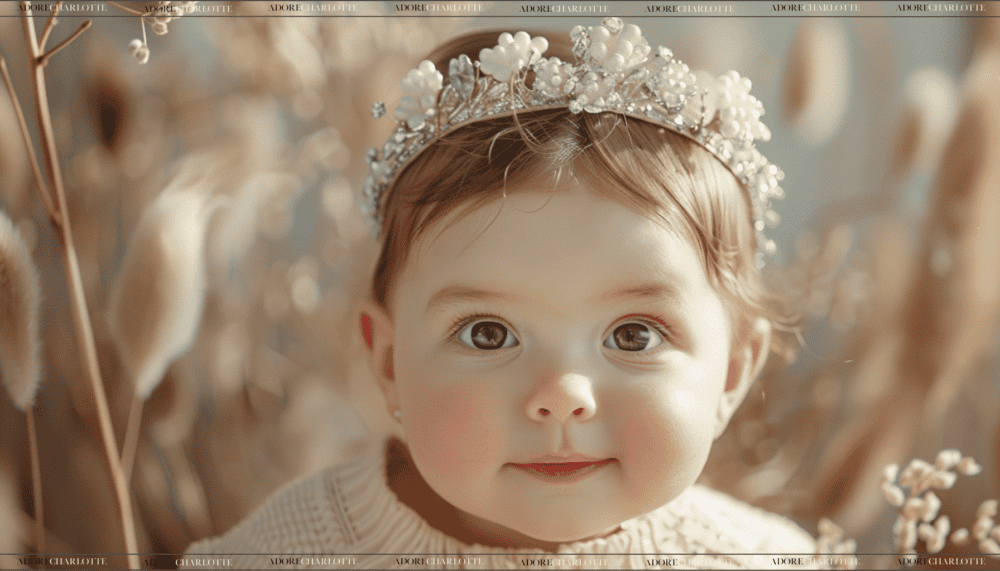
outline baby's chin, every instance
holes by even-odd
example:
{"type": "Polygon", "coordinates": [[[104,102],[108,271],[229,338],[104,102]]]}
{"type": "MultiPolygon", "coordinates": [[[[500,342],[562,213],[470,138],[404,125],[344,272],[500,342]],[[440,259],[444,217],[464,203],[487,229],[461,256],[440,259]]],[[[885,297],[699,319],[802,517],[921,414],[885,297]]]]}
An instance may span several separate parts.
{"type": "Polygon", "coordinates": [[[564,514],[554,517],[551,513],[547,516],[506,518],[503,522],[490,521],[464,512],[465,525],[474,526],[488,543],[518,548],[531,547],[554,551],[562,544],[580,542],[610,536],[621,529],[621,523],[629,519],[623,516],[611,517],[606,514],[583,513],[570,516],[564,514]]]}
{"type": "Polygon", "coordinates": [[[541,544],[553,544],[557,546],[561,544],[580,542],[607,537],[621,530],[621,524],[617,523],[605,529],[595,531],[592,526],[584,527],[559,525],[561,526],[552,526],[538,530],[537,535],[525,534],[535,538],[541,544]]]}

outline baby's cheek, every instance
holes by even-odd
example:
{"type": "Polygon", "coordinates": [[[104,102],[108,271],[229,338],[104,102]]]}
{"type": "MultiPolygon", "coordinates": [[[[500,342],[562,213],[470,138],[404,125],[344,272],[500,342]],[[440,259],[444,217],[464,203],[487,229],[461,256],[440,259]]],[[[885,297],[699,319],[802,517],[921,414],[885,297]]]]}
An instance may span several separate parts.
{"type": "Polygon", "coordinates": [[[666,398],[649,398],[636,401],[630,409],[630,414],[623,415],[618,437],[623,453],[623,468],[627,483],[637,495],[645,495],[657,501],[669,501],[693,483],[702,469],[711,439],[705,439],[705,431],[700,428],[701,424],[710,422],[711,418],[704,418],[706,409],[689,401],[684,395],[673,394],[666,398]]]}
{"type": "Polygon", "coordinates": [[[411,449],[424,469],[440,475],[447,475],[458,479],[494,465],[493,470],[499,469],[498,460],[502,449],[501,440],[505,432],[497,421],[497,403],[484,391],[474,386],[452,385],[447,387],[422,391],[418,398],[414,399],[411,409],[403,412],[408,416],[405,424],[411,449]]]}

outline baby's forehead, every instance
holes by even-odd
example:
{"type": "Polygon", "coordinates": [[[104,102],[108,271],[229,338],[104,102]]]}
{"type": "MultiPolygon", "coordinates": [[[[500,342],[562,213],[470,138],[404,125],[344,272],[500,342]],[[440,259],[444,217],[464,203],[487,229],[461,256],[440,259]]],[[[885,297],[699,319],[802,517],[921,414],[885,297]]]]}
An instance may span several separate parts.
{"type": "Polygon", "coordinates": [[[419,242],[404,270],[401,280],[417,279],[434,285],[457,280],[485,285],[503,284],[514,290],[549,292],[557,285],[583,299],[602,291],[645,283],[688,283],[701,285],[708,280],[701,259],[695,247],[661,219],[643,214],[580,183],[562,185],[556,190],[524,188],[493,201],[464,210],[458,209],[433,225],[419,242]]]}
{"type": "Polygon", "coordinates": [[[492,192],[452,205],[445,214],[426,227],[414,240],[413,252],[427,249],[442,239],[456,240],[456,236],[466,236],[472,241],[479,240],[501,216],[526,215],[519,228],[521,234],[531,234],[541,230],[550,235],[555,229],[561,228],[568,232],[580,229],[594,231],[607,217],[622,221],[623,208],[633,214],[628,223],[639,228],[658,227],[670,233],[673,239],[685,241],[697,250],[695,234],[690,231],[683,215],[670,205],[639,198],[588,176],[578,176],[571,173],[552,184],[552,178],[537,177],[505,186],[498,192],[492,192]],[[545,210],[546,205],[554,201],[564,203],[560,208],[545,210]],[[457,226],[463,227],[464,233],[448,232],[457,226]]]}

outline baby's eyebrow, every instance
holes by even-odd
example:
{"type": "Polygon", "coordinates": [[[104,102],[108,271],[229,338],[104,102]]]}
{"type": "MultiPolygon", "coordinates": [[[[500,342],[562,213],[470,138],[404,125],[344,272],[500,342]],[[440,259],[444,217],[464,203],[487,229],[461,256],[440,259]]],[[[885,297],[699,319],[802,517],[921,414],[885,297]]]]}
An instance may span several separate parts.
{"type": "Polygon", "coordinates": [[[680,296],[680,291],[675,284],[658,282],[619,289],[607,293],[600,297],[602,302],[612,302],[627,299],[654,299],[677,300],[680,296]]]}
{"type": "Polygon", "coordinates": [[[432,295],[427,305],[426,314],[430,314],[440,310],[450,305],[463,302],[505,302],[514,300],[512,296],[500,293],[466,286],[456,285],[452,285],[443,288],[432,295]]]}

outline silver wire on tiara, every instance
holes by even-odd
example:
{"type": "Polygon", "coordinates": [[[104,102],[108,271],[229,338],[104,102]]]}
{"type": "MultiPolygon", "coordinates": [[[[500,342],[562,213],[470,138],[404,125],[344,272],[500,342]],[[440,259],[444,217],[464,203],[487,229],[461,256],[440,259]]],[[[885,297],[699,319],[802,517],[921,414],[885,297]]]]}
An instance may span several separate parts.
{"type": "MultiPolygon", "coordinates": [[[[612,112],[648,121],[689,138],[713,154],[744,184],[750,194],[758,245],[757,266],[764,266],[764,254],[774,255],[776,244],[764,235],[765,228],[776,226],[781,219],[770,207],[771,201],[783,198],[783,172],[756,149],[755,141],[770,141],[771,132],[760,120],[765,108],[750,92],[751,82],[733,70],[716,78],[704,71],[692,71],[665,47],[657,47],[655,55],[638,27],[611,16],[595,27],[575,26],[570,33],[576,63],[563,62],[558,57],[542,58],[548,47],[548,39],[523,32],[501,34],[494,49],[482,49],[477,62],[464,55],[450,60],[447,82],[431,61],[424,60],[401,81],[403,95],[394,113],[399,126],[380,151],[372,147],[365,158],[372,169],[363,186],[367,209],[380,231],[383,222],[379,206],[387,188],[404,166],[439,136],[477,120],[512,114],[520,110],[569,109],[573,114],[612,112]],[[529,86],[529,70],[534,76],[529,86]]],[[[378,119],[387,113],[383,102],[374,103],[371,114],[378,119]]]]}

